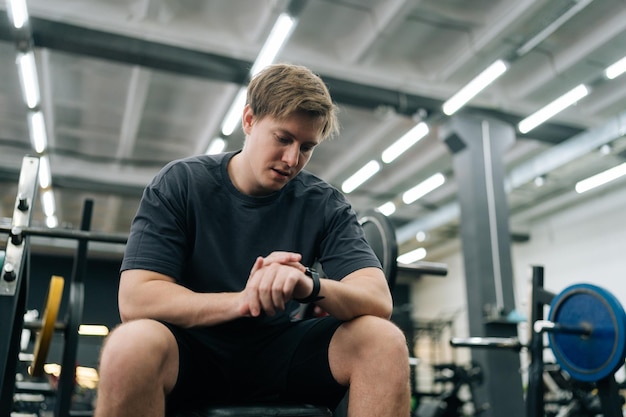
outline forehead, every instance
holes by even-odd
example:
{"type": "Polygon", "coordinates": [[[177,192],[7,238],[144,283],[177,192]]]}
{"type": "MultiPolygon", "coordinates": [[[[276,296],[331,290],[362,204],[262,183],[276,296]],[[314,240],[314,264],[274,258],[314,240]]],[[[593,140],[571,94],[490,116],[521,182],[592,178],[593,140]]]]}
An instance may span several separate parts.
{"type": "Polygon", "coordinates": [[[321,142],[324,125],[324,119],[319,116],[314,116],[304,112],[296,112],[281,118],[277,118],[270,116],[266,116],[268,123],[272,125],[274,129],[282,131],[282,132],[291,136],[300,141],[314,142],[317,143],[321,142]]]}

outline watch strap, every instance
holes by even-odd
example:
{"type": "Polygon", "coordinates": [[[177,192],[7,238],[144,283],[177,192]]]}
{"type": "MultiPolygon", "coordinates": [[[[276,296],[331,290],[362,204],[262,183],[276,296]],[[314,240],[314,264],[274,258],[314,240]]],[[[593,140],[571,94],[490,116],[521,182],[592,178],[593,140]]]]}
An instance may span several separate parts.
{"type": "Polygon", "coordinates": [[[302,303],[309,303],[313,302],[318,301],[324,298],[324,297],[318,295],[321,289],[321,285],[319,276],[318,272],[313,269],[307,267],[305,271],[305,275],[309,276],[313,282],[313,287],[312,291],[310,295],[304,298],[296,298],[295,301],[302,303]]]}

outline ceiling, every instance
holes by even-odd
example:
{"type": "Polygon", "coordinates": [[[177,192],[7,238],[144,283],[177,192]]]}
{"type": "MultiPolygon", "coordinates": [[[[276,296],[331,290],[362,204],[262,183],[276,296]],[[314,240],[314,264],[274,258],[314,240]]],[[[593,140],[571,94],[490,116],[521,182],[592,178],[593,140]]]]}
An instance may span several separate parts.
{"type": "MultiPolygon", "coordinates": [[[[337,186],[371,159],[380,159],[381,152],[421,119],[430,125],[430,134],[348,196],[359,213],[393,200],[399,209],[392,215],[402,252],[420,245],[427,248],[432,259],[457,237],[459,210],[451,154],[440,137],[450,120],[442,115],[440,105],[496,59],[507,59],[511,68],[456,116],[487,117],[515,125],[522,119],[582,82],[590,86],[592,93],[545,124],[518,138],[504,156],[512,230],[523,235],[528,223],[568,206],[592,197],[573,193],[574,182],[623,162],[626,157],[626,75],[610,81],[603,79],[603,70],[626,55],[626,0],[293,0],[28,0],[31,36],[22,43],[6,17],[6,3],[0,0],[0,197],[0,218],[12,216],[22,156],[34,153],[29,138],[26,107],[22,98],[15,61],[18,45],[34,47],[48,138],[48,150],[60,226],[78,229],[84,200],[94,199],[93,231],[126,235],[144,186],[163,165],[174,159],[205,152],[258,53],[279,14],[286,10],[297,11],[297,26],[277,60],[306,65],[324,78],[340,108],[341,135],[317,148],[307,168],[337,186]],[[446,184],[409,206],[401,202],[402,192],[439,171],[446,176],[446,184]],[[414,237],[417,231],[427,231],[427,240],[419,244],[414,237]],[[608,156],[597,151],[601,144],[612,144],[608,156]],[[532,179],[545,175],[545,184],[537,188],[532,179]]],[[[228,138],[227,151],[240,148],[244,137],[239,129],[228,138]]],[[[34,223],[42,226],[45,218],[40,208],[34,212],[34,223]]],[[[621,181],[602,192],[626,185],[621,181]]]]}

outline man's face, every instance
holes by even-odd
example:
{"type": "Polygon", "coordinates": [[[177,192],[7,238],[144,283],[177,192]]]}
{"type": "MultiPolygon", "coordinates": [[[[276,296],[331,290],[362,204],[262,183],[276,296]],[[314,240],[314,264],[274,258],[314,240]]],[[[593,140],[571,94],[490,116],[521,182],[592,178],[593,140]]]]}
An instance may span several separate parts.
{"type": "Polygon", "coordinates": [[[304,114],[296,113],[283,120],[278,120],[269,116],[259,119],[254,116],[250,108],[246,106],[243,119],[243,129],[247,136],[243,152],[244,159],[247,163],[245,174],[238,179],[244,183],[237,184],[243,192],[253,195],[266,195],[281,189],[285,185],[303,169],[312,155],[314,149],[321,141],[322,120],[304,114]]]}

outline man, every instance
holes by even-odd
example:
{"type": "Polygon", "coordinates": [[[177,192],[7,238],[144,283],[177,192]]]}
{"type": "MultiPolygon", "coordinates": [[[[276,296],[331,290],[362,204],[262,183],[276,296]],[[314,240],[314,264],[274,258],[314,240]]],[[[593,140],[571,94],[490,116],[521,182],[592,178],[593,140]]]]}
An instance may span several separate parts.
{"type": "Polygon", "coordinates": [[[273,64],[251,80],[241,123],[247,139],[240,151],[213,156],[196,156],[166,165],[146,189],[131,230],[121,270],[119,306],[123,323],[110,334],[102,351],[96,417],[161,416],[200,404],[302,402],[335,407],[349,387],[349,416],[409,416],[409,371],[406,341],[401,331],[388,320],[392,310],[391,295],[379,262],[367,244],[352,207],[336,189],[304,170],[316,146],[337,131],[336,109],[322,80],[303,66],[273,64]],[[329,316],[298,321],[292,317],[298,302],[315,302],[329,316]],[[320,279],[309,267],[318,260],[328,278],[320,279]]]}

